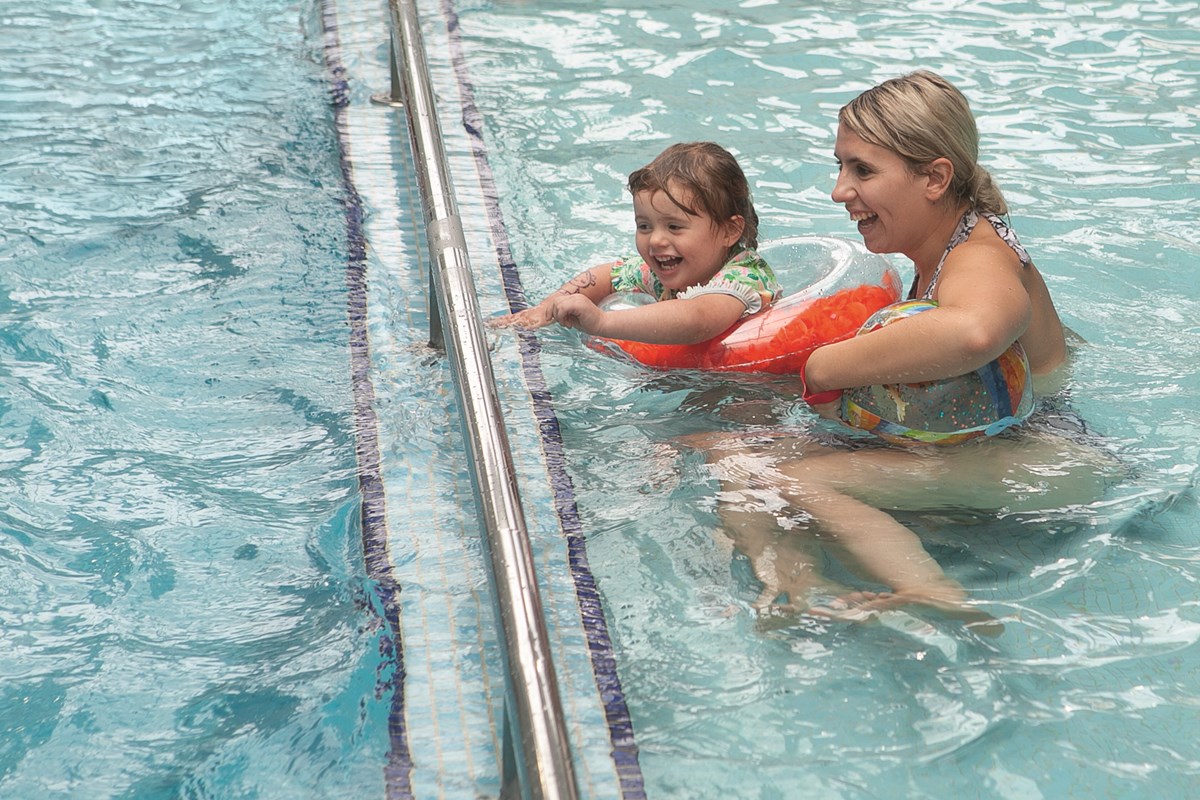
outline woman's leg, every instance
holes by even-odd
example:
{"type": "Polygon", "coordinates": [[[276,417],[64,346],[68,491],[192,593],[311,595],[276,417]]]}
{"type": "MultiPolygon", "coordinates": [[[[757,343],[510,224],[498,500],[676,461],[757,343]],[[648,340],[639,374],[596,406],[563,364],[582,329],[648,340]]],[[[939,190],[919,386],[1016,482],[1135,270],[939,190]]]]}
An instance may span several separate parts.
{"type": "Polygon", "coordinates": [[[808,609],[813,595],[842,595],[849,591],[845,586],[827,579],[821,572],[822,555],[818,544],[802,531],[791,531],[781,528],[779,522],[782,509],[771,510],[771,504],[748,487],[732,481],[723,481],[718,513],[722,521],[722,530],[734,548],[748,559],[755,576],[762,584],[762,589],[751,605],[759,612],[799,613],[808,609]]]}
{"type": "Polygon", "coordinates": [[[1013,512],[1049,509],[1088,503],[1102,496],[1106,483],[1120,471],[1112,456],[1056,436],[1031,435],[1012,440],[988,440],[960,447],[908,449],[885,447],[848,450],[829,448],[801,437],[714,434],[690,437],[684,444],[704,450],[724,489],[743,501],[740,507],[722,500],[721,513],[737,546],[760,563],[755,572],[778,575],[779,552],[788,550],[787,563],[800,563],[795,553],[807,553],[807,588],[831,585],[817,573],[812,544],[818,543],[860,577],[891,588],[886,594],[862,593],[846,597],[859,607],[884,608],[904,603],[922,603],[971,620],[991,619],[967,605],[963,587],[945,575],[915,534],[884,510],[976,509],[1013,512]],[[788,505],[805,519],[792,532],[778,533],[779,521],[788,505]],[[743,498],[753,495],[759,500],[753,514],[743,498]]]}
{"type": "Polygon", "coordinates": [[[717,512],[722,524],[719,536],[748,559],[755,577],[762,583],[762,589],[751,605],[759,612],[799,613],[808,609],[813,595],[836,596],[850,592],[848,588],[825,577],[821,571],[822,556],[819,544],[803,530],[793,530],[805,527],[772,483],[761,481],[760,468],[764,463],[754,444],[746,444],[742,438],[722,433],[692,435],[678,440],[681,444],[704,453],[720,484],[717,512]],[[729,459],[724,469],[720,465],[723,459],[729,459]]]}
{"type": "Polygon", "coordinates": [[[965,589],[946,575],[933,557],[925,550],[918,536],[884,511],[852,495],[845,488],[863,482],[899,480],[929,466],[908,452],[887,450],[845,451],[822,449],[779,465],[775,485],[786,502],[812,520],[810,536],[860,578],[889,587],[890,593],[860,593],[849,597],[859,607],[884,608],[907,603],[918,603],[934,607],[971,620],[991,619],[967,606],[965,589]]]}

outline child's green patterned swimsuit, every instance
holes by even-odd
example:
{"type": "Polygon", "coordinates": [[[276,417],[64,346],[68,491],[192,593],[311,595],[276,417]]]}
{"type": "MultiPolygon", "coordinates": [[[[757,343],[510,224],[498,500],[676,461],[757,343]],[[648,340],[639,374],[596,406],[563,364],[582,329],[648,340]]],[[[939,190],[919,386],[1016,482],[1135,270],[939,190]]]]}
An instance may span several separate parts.
{"type": "Polygon", "coordinates": [[[612,268],[611,279],[613,292],[639,292],[651,295],[657,300],[689,299],[706,294],[727,294],[742,300],[746,307],[743,317],[753,314],[767,307],[781,295],[781,288],[771,268],[754,250],[746,250],[737,254],[708,283],[690,287],[677,294],[664,287],[644,260],[636,255],[618,261],[612,268]]]}

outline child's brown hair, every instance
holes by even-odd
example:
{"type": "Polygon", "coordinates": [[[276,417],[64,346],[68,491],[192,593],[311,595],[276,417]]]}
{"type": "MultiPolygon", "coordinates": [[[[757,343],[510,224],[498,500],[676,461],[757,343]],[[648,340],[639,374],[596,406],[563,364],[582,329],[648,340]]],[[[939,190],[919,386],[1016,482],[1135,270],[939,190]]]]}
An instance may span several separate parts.
{"type": "Polygon", "coordinates": [[[630,174],[627,188],[634,194],[645,191],[662,192],[677,206],[690,215],[706,214],[718,225],[725,223],[732,217],[739,216],[745,221],[741,239],[731,247],[730,256],[743,249],[755,249],[758,244],[758,218],[753,205],[748,181],[736,159],[724,148],[712,142],[672,144],[647,165],[630,174]],[[672,183],[679,189],[687,189],[699,211],[686,206],[669,190],[672,183]]]}

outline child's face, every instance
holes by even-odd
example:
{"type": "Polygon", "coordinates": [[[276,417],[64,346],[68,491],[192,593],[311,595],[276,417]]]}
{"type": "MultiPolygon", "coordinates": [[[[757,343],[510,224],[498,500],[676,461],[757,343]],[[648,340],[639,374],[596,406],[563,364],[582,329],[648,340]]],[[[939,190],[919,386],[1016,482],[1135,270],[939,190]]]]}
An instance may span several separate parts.
{"type": "MultiPolygon", "coordinates": [[[[639,254],[665,287],[675,292],[709,281],[725,265],[730,248],[740,238],[742,226],[740,216],[719,225],[707,214],[689,215],[661,191],[641,191],[633,196],[636,226],[636,243],[639,254]]],[[[671,192],[681,203],[693,207],[692,196],[685,190],[670,186],[671,192]]]]}

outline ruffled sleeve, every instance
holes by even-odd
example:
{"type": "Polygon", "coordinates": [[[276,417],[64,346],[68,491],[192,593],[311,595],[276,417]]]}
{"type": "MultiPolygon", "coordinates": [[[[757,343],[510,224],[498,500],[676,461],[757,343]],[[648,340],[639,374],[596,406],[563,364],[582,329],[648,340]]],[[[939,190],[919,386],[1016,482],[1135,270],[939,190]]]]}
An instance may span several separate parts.
{"type": "Polygon", "coordinates": [[[712,293],[728,294],[742,300],[745,306],[743,318],[758,312],[777,299],[782,292],[773,271],[754,250],[747,250],[740,253],[726,264],[722,271],[706,284],[691,287],[677,295],[679,299],[688,299],[712,293]]]}
{"type": "Polygon", "coordinates": [[[691,299],[708,294],[725,294],[733,296],[742,301],[745,306],[745,310],[742,315],[743,318],[758,312],[764,307],[762,297],[759,291],[751,286],[744,283],[736,283],[719,276],[706,284],[691,287],[678,294],[677,298],[683,300],[691,299]]]}

